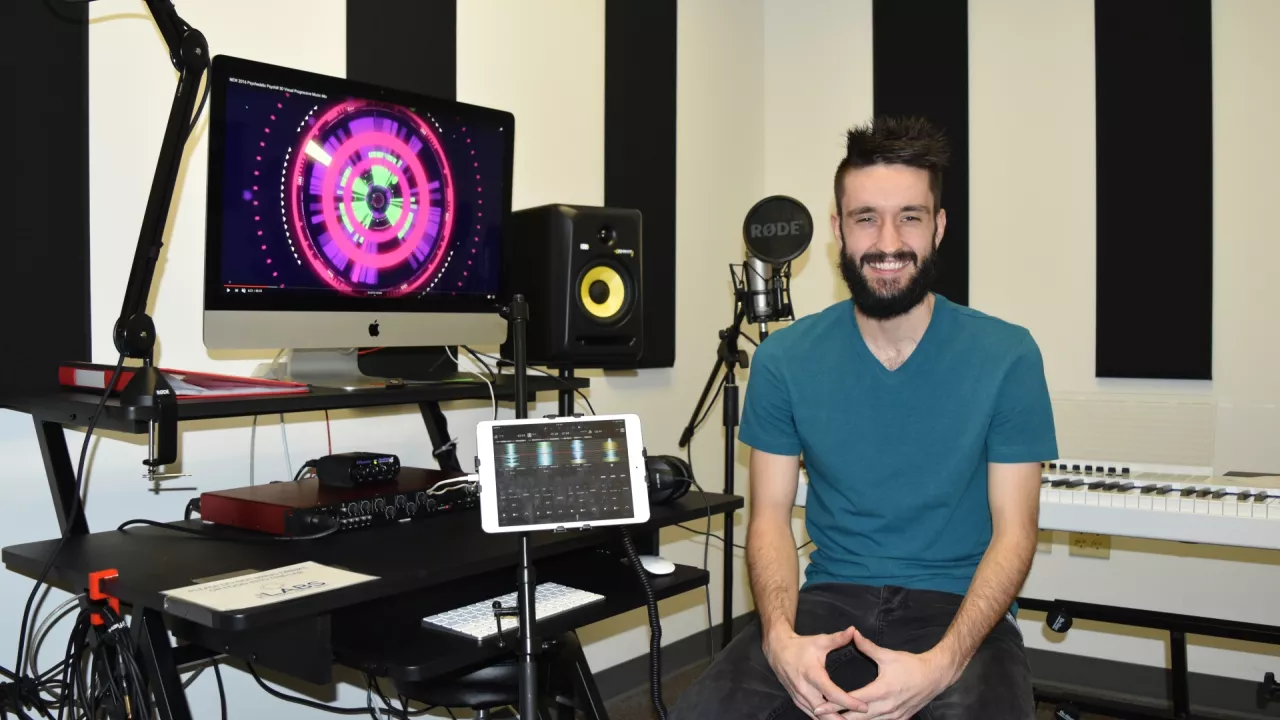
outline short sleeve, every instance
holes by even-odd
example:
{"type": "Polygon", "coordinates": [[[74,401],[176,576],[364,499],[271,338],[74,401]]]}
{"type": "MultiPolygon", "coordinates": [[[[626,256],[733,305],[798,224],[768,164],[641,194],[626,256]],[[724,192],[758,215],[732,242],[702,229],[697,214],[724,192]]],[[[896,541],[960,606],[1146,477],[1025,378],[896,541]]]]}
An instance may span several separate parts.
{"type": "Polygon", "coordinates": [[[1058,458],[1058,452],[1052,406],[1047,386],[1041,353],[1034,339],[1027,333],[999,387],[987,438],[988,461],[999,463],[1041,462],[1058,458]]]}
{"type": "Polygon", "coordinates": [[[749,446],[767,453],[790,456],[800,456],[802,448],[792,409],[791,397],[785,378],[783,363],[784,358],[779,351],[775,334],[760,344],[751,359],[739,436],[740,440],[749,446]]]}

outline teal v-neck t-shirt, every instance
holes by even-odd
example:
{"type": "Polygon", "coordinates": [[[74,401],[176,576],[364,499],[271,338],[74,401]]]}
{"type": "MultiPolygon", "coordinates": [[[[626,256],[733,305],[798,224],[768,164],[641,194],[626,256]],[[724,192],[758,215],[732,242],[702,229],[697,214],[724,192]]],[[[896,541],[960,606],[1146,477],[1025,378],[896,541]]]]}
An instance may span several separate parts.
{"type": "Polygon", "coordinates": [[[1058,457],[1052,410],[1039,349],[1027,329],[935,296],[935,306],[925,333],[904,364],[891,372],[875,357],[860,334],[851,301],[842,301],[770,334],[751,358],[740,432],[741,442],[768,453],[803,457],[809,481],[805,525],[815,545],[806,574],[806,584],[842,582],[965,593],[992,536],[988,496],[988,463],[1042,462],[1058,457]]]}

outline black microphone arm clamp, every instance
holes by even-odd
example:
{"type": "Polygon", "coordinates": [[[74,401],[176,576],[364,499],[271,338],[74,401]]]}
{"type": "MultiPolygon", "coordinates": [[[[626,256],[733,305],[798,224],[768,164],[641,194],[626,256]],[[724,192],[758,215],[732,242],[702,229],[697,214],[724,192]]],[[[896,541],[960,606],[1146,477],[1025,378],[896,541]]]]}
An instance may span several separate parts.
{"type": "Polygon", "coordinates": [[[150,455],[143,463],[152,471],[177,460],[177,399],[173,389],[153,364],[156,333],[154,322],[146,310],[181,164],[183,151],[193,126],[192,118],[202,78],[211,63],[206,38],[178,16],[171,0],[146,0],[146,4],[168,48],[173,65],[180,75],[162,142],[120,314],[112,330],[115,347],[123,357],[143,360],[143,366],[121,392],[122,407],[149,408],[156,441],[150,455]]]}

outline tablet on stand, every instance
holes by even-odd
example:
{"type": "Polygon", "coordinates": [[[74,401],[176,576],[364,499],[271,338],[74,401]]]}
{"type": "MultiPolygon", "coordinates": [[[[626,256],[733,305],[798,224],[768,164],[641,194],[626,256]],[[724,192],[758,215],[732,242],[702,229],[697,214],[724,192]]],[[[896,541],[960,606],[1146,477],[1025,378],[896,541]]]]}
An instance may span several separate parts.
{"type": "Polygon", "coordinates": [[[643,441],[639,417],[633,414],[600,416],[482,421],[477,429],[478,468],[482,527],[486,533],[558,531],[648,522],[649,508],[643,441]]]}

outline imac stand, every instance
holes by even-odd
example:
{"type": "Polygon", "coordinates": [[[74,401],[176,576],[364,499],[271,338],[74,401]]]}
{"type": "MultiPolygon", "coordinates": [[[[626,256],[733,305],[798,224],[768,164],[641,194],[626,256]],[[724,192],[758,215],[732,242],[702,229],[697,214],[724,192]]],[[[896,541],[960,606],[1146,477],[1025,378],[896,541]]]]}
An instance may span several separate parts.
{"type": "Polygon", "coordinates": [[[271,363],[260,367],[260,376],[270,379],[298,382],[320,387],[350,390],[355,390],[386,386],[388,379],[365,375],[359,367],[358,348],[339,349],[286,349],[281,356],[271,363]]]}

